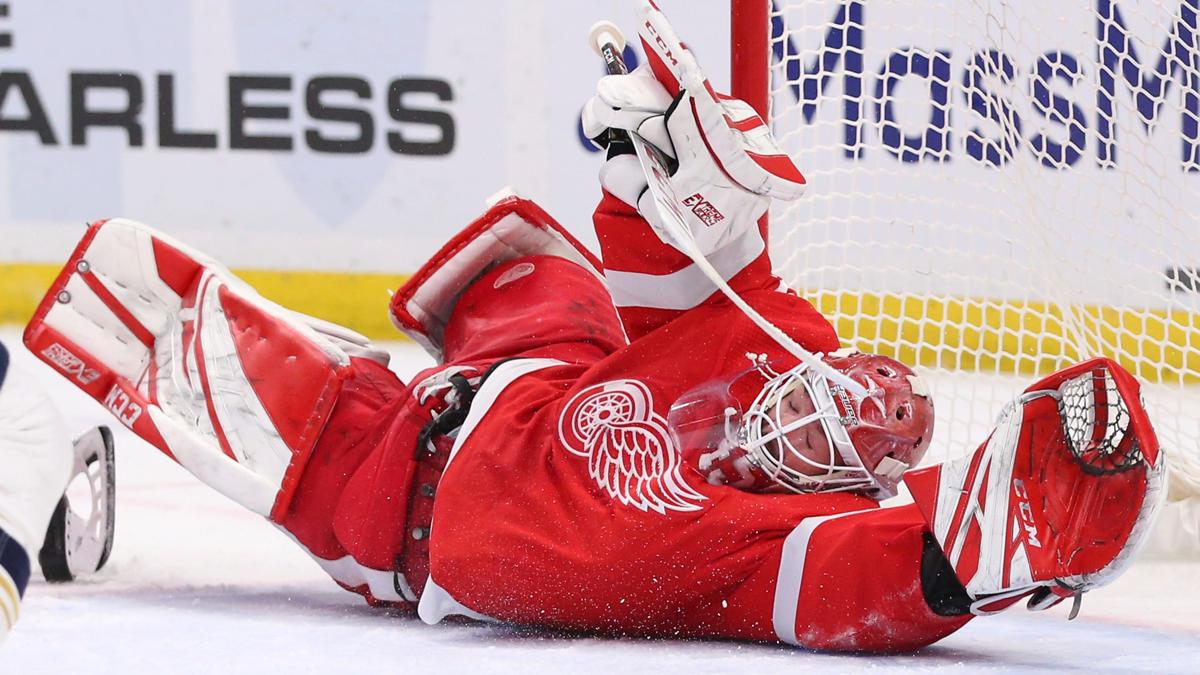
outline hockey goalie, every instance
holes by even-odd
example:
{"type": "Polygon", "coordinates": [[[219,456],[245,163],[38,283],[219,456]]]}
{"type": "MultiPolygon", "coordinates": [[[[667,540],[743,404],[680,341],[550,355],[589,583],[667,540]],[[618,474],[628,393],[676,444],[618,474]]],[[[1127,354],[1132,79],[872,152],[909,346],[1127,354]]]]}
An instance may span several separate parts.
{"type": "Polygon", "coordinates": [[[1114,361],[1090,360],[1036,382],[1000,413],[994,432],[964,458],[916,469],[930,444],[936,406],[912,369],[888,357],[844,351],[830,323],[772,273],[763,215],[772,199],[798,199],[805,181],[746,104],[714,93],[690,54],[655,17],[641,35],[650,67],[604,78],[584,112],[585,129],[608,149],[594,222],[602,253],[597,259],[533,202],[514,196],[501,199],[451,240],[392,298],[395,325],[430,351],[438,363],[404,384],[386,368],[387,356],[354,332],[275,306],[205,255],[148,226],[117,219],[92,224],[26,330],[26,344],[136,432],[206,483],[282,528],[339,583],[373,604],[410,607],[431,624],[450,616],[606,634],[775,641],[816,649],[896,653],[932,644],[974,618],[1019,603],[1038,611],[1113,581],[1137,553],[1163,494],[1164,464],[1135,379],[1114,361]],[[640,164],[616,130],[645,139],[671,159],[670,185],[684,200],[676,206],[712,267],[756,311],[821,360],[818,365],[799,361],[725,298],[688,257],[666,240],[640,164]],[[914,503],[879,507],[906,482],[914,503]]]}

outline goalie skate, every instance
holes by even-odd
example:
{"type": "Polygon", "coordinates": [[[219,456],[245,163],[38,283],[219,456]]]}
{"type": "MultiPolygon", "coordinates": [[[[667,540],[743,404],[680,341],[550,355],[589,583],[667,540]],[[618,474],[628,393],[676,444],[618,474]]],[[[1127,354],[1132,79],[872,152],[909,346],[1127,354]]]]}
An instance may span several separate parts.
{"type": "Polygon", "coordinates": [[[1043,610],[1073,595],[1077,602],[1084,592],[1110,583],[1127,568],[1144,543],[1163,498],[1166,468],[1153,430],[1140,400],[1140,389],[1136,379],[1112,360],[1095,359],[1062,371],[1033,385],[1004,410],[991,437],[971,455],[951,462],[909,472],[904,478],[936,539],[972,602],[970,612],[981,615],[1004,609],[1029,594],[1029,609],[1043,610]]]}
{"type": "Polygon", "coordinates": [[[60,500],[53,514],[38,558],[46,581],[58,582],[71,581],[78,577],[99,571],[108,560],[113,544],[115,517],[115,470],[113,437],[108,427],[99,426],[79,437],[74,443],[74,468],[67,490],[60,500]],[[73,498],[73,493],[85,498],[73,498]],[[86,484],[87,491],[80,490],[86,484]]]}

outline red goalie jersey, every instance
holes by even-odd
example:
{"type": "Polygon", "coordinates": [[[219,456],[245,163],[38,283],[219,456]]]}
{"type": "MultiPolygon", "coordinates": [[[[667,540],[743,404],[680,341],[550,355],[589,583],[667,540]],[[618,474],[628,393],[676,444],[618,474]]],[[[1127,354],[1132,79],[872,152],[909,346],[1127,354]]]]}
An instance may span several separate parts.
{"type": "MultiPolygon", "coordinates": [[[[731,411],[759,394],[728,384],[768,362],[784,369],[792,361],[741,314],[694,278],[690,263],[657,239],[628,203],[606,194],[595,220],[606,257],[603,267],[530,201],[505,199],[443,248],[393,299],[394,317],[442,361],[404,386],[359,336],[273,306],[206,257],[136,222],[114,221],[92,225],[26,331],[26,344],[89,393],[119,411],[120,419],[208,484],[283,527],[340,583],[375,602],[414,604],[427,622],[455,614],[548,627],[630,634],[775,640],[815,648],[874,651],[908,650],[936,641],[977,613],[999,609],[1027,596],[1036,610],[1108,582],[1127,566],[1148,528],[1162,487],[1162,463],[1133,376],[1103,359],[1078,364],[1036,383],[1004,411],[995,433],[971,456],[906,474],[918,506],[883,508],[853,491],[763,495],[730,487],[689,452],[713,447],[692,441],[693,404],[716,400],[731,411]],[[731,397],[705,398],[716,381],[731,397]]],[[[708,256],[752,306],[814,352],[838,346],[828,322],[770,275],[762,234],[748,217],[708,256]]],[[[838,424],[866,427],[869,411],[859,407],[838,424]]],[[[750,419],[733,427],[749,435],[764,428],[750,419]]]]}
{"type": "MultiPolygon", "coordinates": [[[[420,616],[431,623],[453,614],[565,629],[604,630],[625,634],[778,640],[816,648],[906,650],[935,641],[967,621],[937,616],[926,605],[919,580],[925,522],[914,507],[879,510],[873,500],[852,494],[754,494],[711,484],[685,464],[666,423],[671,405],[696,386],[748,370],[748,352],[786,363],[792,360],[738,310],[696,279],[689,260],[657,239],[636,211],[608,194],[594,216],[611,293],[593,269],[556,256],[523,257],[504,262],[477,279],[455,303],[444,326],[417,309],[413,299],[450,266],[437,262],[417,276],[393,304],[402,323],[444,350],[445,364],[418,376],[411,391],[395,394],[394,403],[334,416],[304,475],[288,514],[279,520],[345,585],[376,599],[399,599],[377,574],[396,561],[395,592],[419,600],[420,616]],[[457,431],[440,436],[426,412],[444,393],[459,402],[478,388],[457,431]],[[372,439],[345,449],[345,438],[372,439]]],[[[762,234],[754,227],[725,250],[733,285],[751,304],[813,352],[837,350],[838,340],[827,320],[772,276],[762,234]]],[[[470,249],[471,235],[454,239],[442,254],[470,249]]],[[[497,226],[486,216],[467,233],[497,226]]]]}
{"type": "Polygon", "coordinates": [[[406,387],[363,336],[271,304],[209,257],[143,225],[121,220],[92,225],[25,332],[26,345],[141,435],[211,486],[287,530],[337,582],[374,602],[413,606],[428,623],[454,614],[559,629],[670,637],[710,637],[776,641],[812,648],[882,652],[916,649],[948,635],[971,617],[1027,598],[1036,610],[1108,582],[1128,564],[1151,523],[1165,470],[1133,376],[1103,358],[1074,366],[1038,382],[1004,411],[993,435],[969,457],[904,474],[918,505],[882,508],[858,491],[885,495],[928,446],[933,410],[914,377],[903,386],[908,405],[887,403],[899,370],[848,364],[838,393],[828,387],[793,405],[792,392],[755,376],[793,377],[796,360],[724,297],[690,259],[663,241],[686,239],[750,306],[810,352],[830,354],[840,346],[831,324],[772,275],[764,230],[755,224],[770,200],[798,198],[804,179],[746,104],[716,94],[651,3],[645,3],[648,70],[604,79],[583,114],[590,137],[612,139],[611,128],[653,138],[678,167],[666,180],[680,196],[666,207],[682,219],[675,230],[645,221],[662,217],[636,158],[615,149],[600,174],[606,192],[594,218],[603,264],[530,201],[505,198],[442,248],[392,299],[393,318],[439,360],[406,387]],[[822,443],[872,482],[840,484],[848,470],[812,475],[803,464],[822,443]],[[805,494],[745,492],[730,485],[751,461],[757,474],[805,494]],[[723,420],[720,431],[736,430],[737,451],[696,441],[698,419],[723,420]],[[768,398],[776,421],[757,416],[768,398]],[[847,389],[871,389],[854,404],[847,389]]]}

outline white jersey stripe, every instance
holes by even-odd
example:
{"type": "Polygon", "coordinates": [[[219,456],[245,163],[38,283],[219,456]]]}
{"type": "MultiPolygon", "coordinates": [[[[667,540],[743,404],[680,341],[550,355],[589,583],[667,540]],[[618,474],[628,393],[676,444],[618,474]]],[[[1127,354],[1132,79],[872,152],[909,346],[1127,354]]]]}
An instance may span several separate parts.
{"type": "MultiPolygon", "coordinates": [[[[605,278],[617,308],[638,307],[671,310],[686,310],[697,306],[718,290],[698,266],[692,264],[673,273],[661,275],[611,270],[605,270],[605,278]]],[[[727,282],[763,253],[765,245],[756,228],[709,255],[708,260],[727,282]]]]}
{"type": "Polygon", "coordinates": [[[532,372],[554,366],[566,365],[564,361],[544,358],[528,358],[509,361],[498,366],[486,379],[474,398],[467,416],[456,439],[447,462],[447,468],[468,438],[495,402],[504,389],[517,379],[532,372]]]}
{"type": "MultiPolygon", "coordinates": [[[[566,364],[562,361],[551,359],[518,359],[501,364],[489,375],[477,393],[471,405],[470,410],[456,439],[447,462],[447,469],[459,451],[503,391],[518,378],[541,369],[566,364]]],[[[418,614],[422,621],[430,625],[438,623],[447,616],[457,615],[483,621],[494,620],[487,616],[474,611],[462,604],[436,582],[432,568],[418,605],[418,614]]],[[[431,542],[437,535],[437,527],[431,522],[431,542]]]]}
{"type": "Polygon", "coordinates": [[[359,563],[349,554],[333,560],[319,557],[310,550],[293,535],[281,527],[280,531],[295,542],[301,549],[308,553],[323,571],[335,580],[349,587],[367,586],[372,596],[378,600],[392,602],[416,602],[417,598],[402,575],[389,571],[379,570],[367,567],[359,563]]]}
{"type": "Polygon", "coordinates": [[[447,616],[461,616],[484,622],[497,623],[497,619],[474,611],[462,604],[449,593],[438,585],[431,576],[427,582],[418,606],[418,616],[425,623],[431,625],[437,624],[447,616]]]}
{"type": "Polygon", "coordinates": [[[796,624],[798,603],[804,579],[804,571],[809,543],[813,534],[818,527],[828,521],[856,514],[876,512],[877,508],[823,516],[805,518],[784,540],[779,570],[777,577],[773,611],[773,623],[776,634],[781,641],[792,645],[803,646],[796,634],[796,624]]]}

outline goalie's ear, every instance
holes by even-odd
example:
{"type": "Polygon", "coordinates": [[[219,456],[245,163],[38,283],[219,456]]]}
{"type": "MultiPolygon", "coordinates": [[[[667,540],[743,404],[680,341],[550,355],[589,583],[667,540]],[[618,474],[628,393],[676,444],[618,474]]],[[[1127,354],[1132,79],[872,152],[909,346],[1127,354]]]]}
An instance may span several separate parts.
{"type": "Polygon", "coordinates": [[[393,296],[390,306],[391,318],[398,329],[416,341],[440,363],[444,357],[443,341],[446,325],[460,297],[472,282],[498,263],[531,255],[546,255],[564,258],[580,265],[602,279],[602,266],[598,258],[533,201],[525,199],[506,189],[489,200],[490,208],[451,239],[420,268],[393,296]]]}

